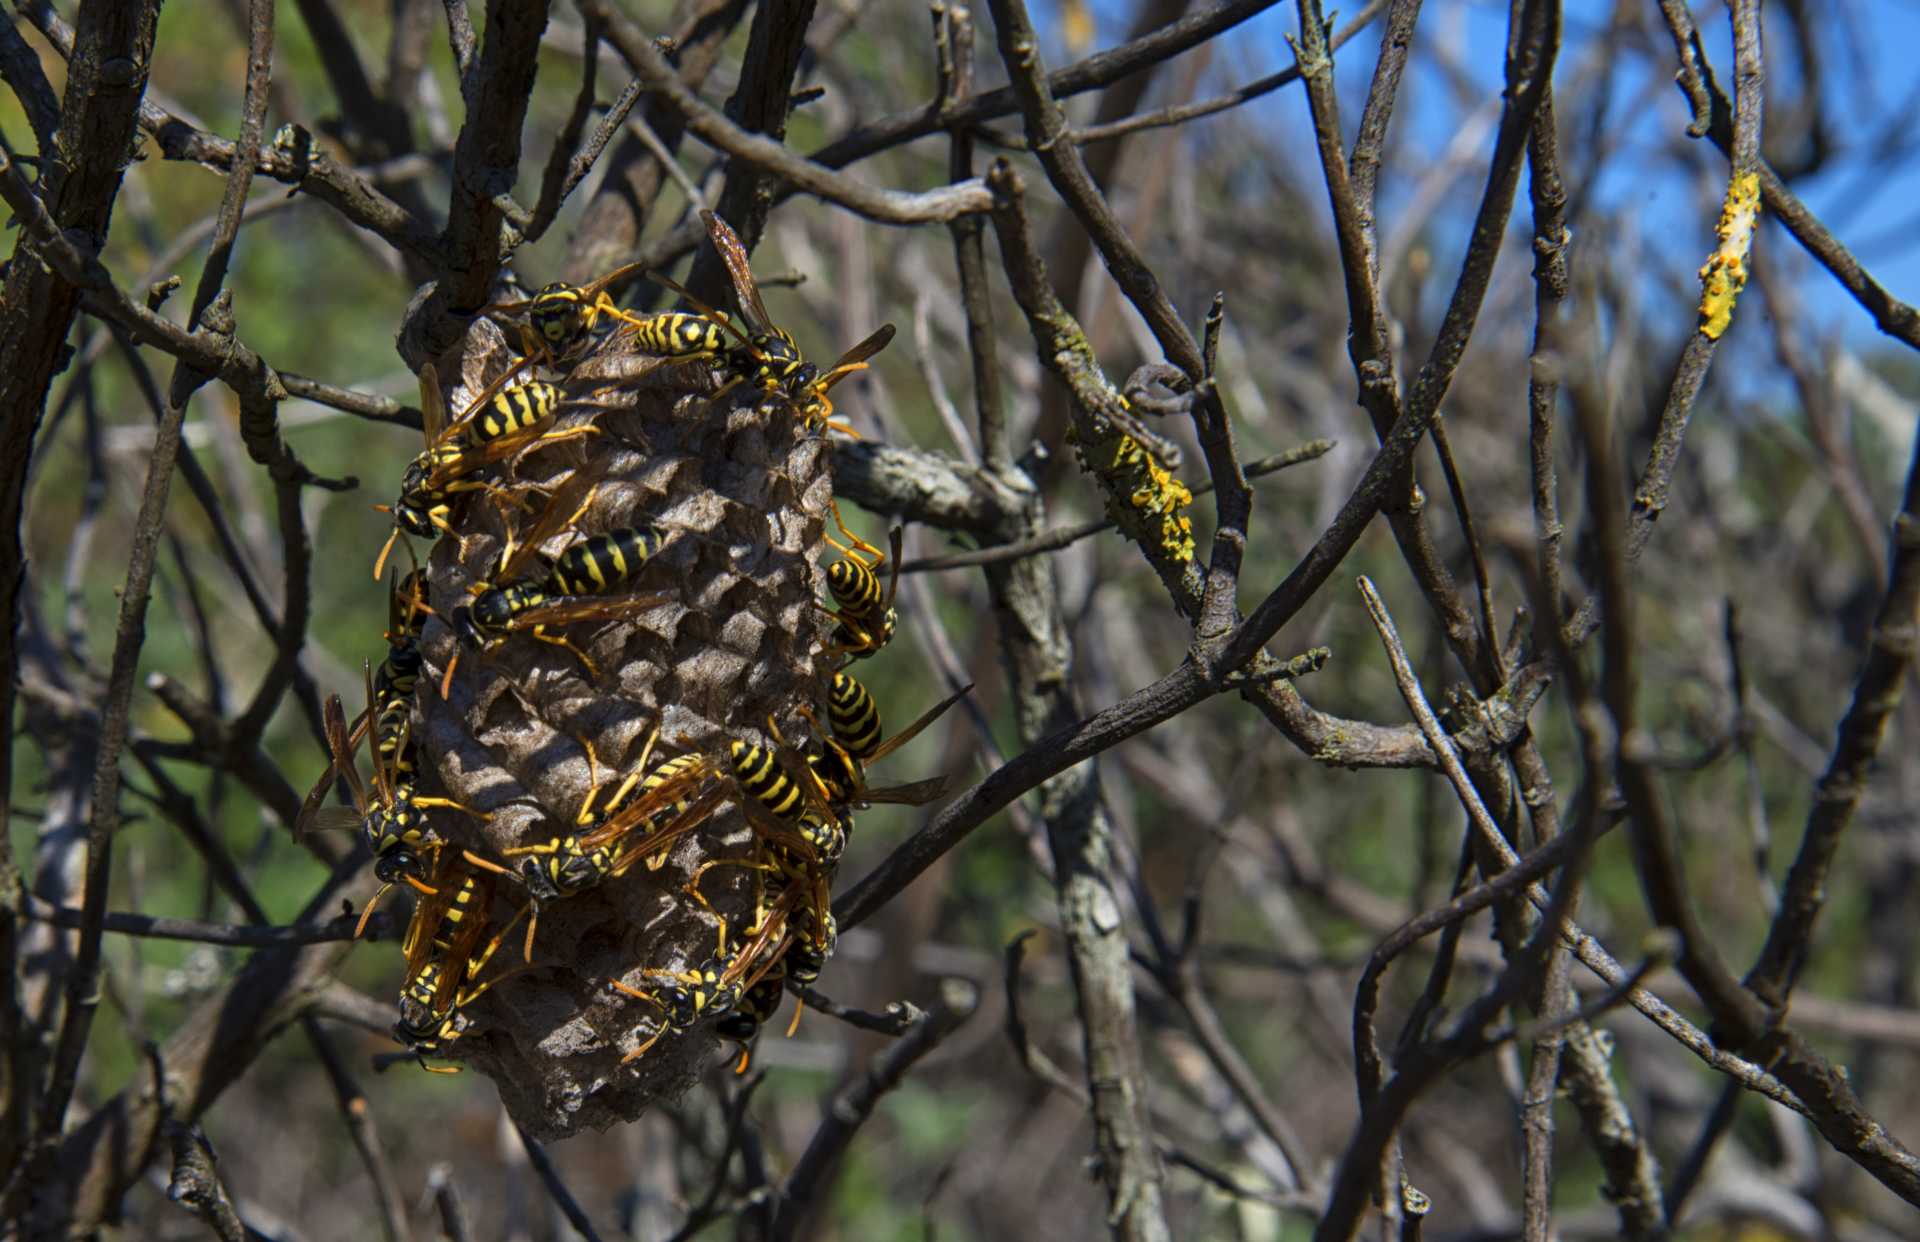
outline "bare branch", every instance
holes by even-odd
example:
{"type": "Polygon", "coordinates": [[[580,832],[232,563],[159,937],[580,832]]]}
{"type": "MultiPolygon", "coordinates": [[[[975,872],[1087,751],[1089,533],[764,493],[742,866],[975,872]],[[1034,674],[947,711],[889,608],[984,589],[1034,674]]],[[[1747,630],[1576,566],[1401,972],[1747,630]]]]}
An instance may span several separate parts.
{"type": "Polygon", "coordinates": [[[793,1238],[859,1129],[886,1093],[898,1085],[913,1067],[970,1017],[978,1006],[978,989],[963,979],[942,979],[937,1001],[916,1024],[874,1061],[863,1077],[828,1105],[821,1123],[782,1188],[771,1234],[774,1239],[793,1238]]]}
{"type": "Polygon", "coordinates": [[[523,1144],[529,1160],[547,1192],[575,1230],[588,1242],[601,1242],[586,1214],[563,1181],[543,1145],[529,1135],[516,1124],[516,1130],[523,1144]]]}
{"type": "Polygon", "coordinates": [[[444,307],[458,313],[470,312],[488,301],[493,280],[505,253],[501,231],[506,218],[501,204],[511,192],[521,156],[522,130],[533,86],[538,47],[547,22],[547,0],[530,3],[489,0],[485,41],[472,71],[462,70],[463,94],[468,94],[468,113],[455,148],[452,196],[445,235],[448,251],[446,276],[437,293],[444,307]]]}
{"type": "Polygon", "coordinates": [[[717,149],[760,168],[802,191],[846,207],[866,218],[889,224],[937,223],[989,210],[992,197],[976,179],[919,193],[878,188],[833,171],[832,167],[802,157],[771,138],[746,131],[700,100],[688,89],[660,51],[642,41],[619,46],[655,99],[676,111],[690,132],[717,149]]]}

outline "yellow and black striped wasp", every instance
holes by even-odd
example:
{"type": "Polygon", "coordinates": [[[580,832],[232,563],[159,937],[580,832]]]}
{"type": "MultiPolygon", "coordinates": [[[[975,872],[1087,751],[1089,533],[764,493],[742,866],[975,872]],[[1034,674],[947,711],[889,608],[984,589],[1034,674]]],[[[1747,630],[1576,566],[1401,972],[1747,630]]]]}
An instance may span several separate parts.
{"type": "Polygon", "coordinates": [[[885,647],[893,636],[898,620],[894,606],[901,557],[902,531],[898,526],[891,531],[892,571],[884,589],[877,570],[889,561],[888,555],[853,532],[845,524],[835,504],[829,503],[836,525],[851,543],[843,543],[830,534],[823,536],[842,555],[826,569],[827,587],[837,607],[830,614],[837,620],[827,655],[843,654],[854,660],[869,657],[885,647]]]}
{"type": "Polygon", "coordinates": [[[644,856],[654,868],[664,861],[665,848],[704,822],[722,800],[717,794],[694,798],[694,782],[687,779],[701,757],[692,754],[668,758],[655,767],[648,767],[658,730],[656,726],[632,772],[603,803],[595,806],[603,786],[591,743],[581,740],[589,761],[589,788],[571,831],[540,842],[503,851],[503,856],[519,862],[511,869],[469,853],[468,862],[519,879],[529,894],[531,913],[523,953],[530,962],[540,909],[547,903],[582,892],[610,878],[621,875],[644,856]]]}
{"type": "Polygon", "coordinates": [[[650,968],[642,973],[650,982],[637,988],[617,979],[607,981],[611,989],[645,1001],[661,1010],[663,1019],[648,1037],[622,1059],[625,1064],[641,1058],[667,1031],[686,1032],[706,1018],[724,1018],[769,970],[787,954],[793,936],[786,923],[801,898],[799,886],[790,886],[771,902],[757,904],[755,924],[747,929],[734,948],[728,949],[726,922],[720,919],[717,952],[684,972],[650,968]]]}
{"type": "MultiPolygon", "coordinates": [[[[714,1028],[717,1035],[741,1045],[741,1052],[734,1071],[738,1074],[746,1073],[751,1061],[750,1046],[762,1027],[776,1014],[784,998],[788,957],[792,950],[790,945],[788,951],[774,960],[756,982],[747,987],[730,1012],[717,1020],[714,1028]]],[[[800,1017],[796,1008],[795,1022],[800,1017]]]]}
{"type": "MultiPolygon", "coordinates": [[[[949,778],[939,777],[882,789],[868,789],[864,769],[911,741],[972,689],[971,683],[942,700],[895,735],[884,740],[877,702],[861,683],[844,672],[834,673],[828,698],[829,731],[820,732],[818,749],[807,753],[808,764],[830,807],[849,808],[880,802],[917,805],[937,799],[947,788],[949,778]]],[[[811,710],[802,708],[800,713],[812,722],[811,710]]]]}
{"type": "MultiPolygon", "coordinates": [[[[751,1058],[749,1046],[763,1025],[778,1011],[788,980],[803,985],[816,981],[833,949],[837,935],[831,910],[817,894],[812,905],[805,899],[795,903],[788,917],[789,933],[772,963],[745,990],[730,1012],[716,1022],[716,1034],[742,1045],[735,1073],[745,1073],[751,1058]]],[[[776,858],[769,864],[759,867],[764,876],[757,898],[759,910],[778,900],[792,881],[820,883],[794,868],[793,860],[776,858]]],[[[797,1001],[788,1036],[798,1027],[802,1008],[797,1001]]]]}
{"type": "Polygon", "coordinates": [[[431,613],[425,602],[426,586],[423,571],[417,567],[391,588],[387,635],[388,653],[373,674],[372,733],[376,750],[390,770],[395,770],[402,762],[411,734],[412,703],[423,661],[420,643],[426,619],[431,613]]]}
{"type": "MultiPolygon", "coordinates": [[[[484,820],[487,816],[447,797],[416,795],[410,726],[397,738],[390,755],[378,745],[369,748],[373,759],[373,787],[371,796],[361,779],[354,755],[358,743],[349,731],[339,696],[330,694],[323,708],[323,724],[333,762],[310,798],[311,815],[304,808],[295,833],[358,828],[374,857],[374,872],[382,885],[364,907],[355,935],[360,936],[375,905],[394,886],[404,884],[427,896],[435,891],[426,878],[428,857],[437,857],[444,842],[431,834],[422,811],[438,808],[454,809],[484,820]],[[319,806],[336,773],[346,779],[353,804],[352,808],[319,806]]],[[[368,722],[380,718],[371,669],[367,669],[368,722]]]]}
{"type": "Polygon", "coordinates": [[[493,896],[492,876],[485,870],[463,869],[459,860],[450,857],[436,875],[435,892],[417,904],[403,944],[407,967],[406,980],[399,997],[399,1016],[392,1033],[430,1072],[457,1073],[459,1068],[428,1066],[426,1057],[443,1055],[447,1045],[464,1033],[467,1023],[460,1011],[505,976],[483,981],[478,978],[525,908],[481,946],[486,935],[493,896]]]}
{"type": "Polygon", "coordinates": [[[759,819],[763,837],[777,840],[782,833],[792,833],[809,849],[820,871],[829,875],[840,857],[852,827],[851,816],[831,805],[828,786],[812,776],[805,756],[786,743],[773,719],[767,720],[772,747],[735,739],[729,750],[729,767],[734,781],[745,796],[741,804],[751,819],[759,819]],[[796,780],[783,759],[807,775],[796,780]]]}
{"type": "Polygon", "coordinates": [[[729,381],[722,391],[736,382],[748,381],[764,392],[787,394],[807,425],[853,433],[851,428],[830,421],[834,410],[828,393],[837,383],[868,366],[868,360],[882,351],[895,335],[894,325],[886,324],[849,350],[826,373],[804,358],[791,334],[774,324],[755,281],[745,245],[731,227],[711,210],[701,211],[710,238],[727,271],[745,328],[725,313],[708,306],[675,281],[659,273],[649,273],[649,278],[684,299],[696,313],[668,312],[651,317],[633,330],[644,349],[684,359],[714,357],[729,381]],[[727,350],[723,333],[739,343],[727,350]]]}
{"type": "MultiPolygon", "coordinates": [[[[837,944],[837,927],[831,910],[828,880],[831,868],[820,866],[788,848],[780,838],[761,838],[753,858],[738,860],[719,859],[703,864],[685,887],[691,897],[711,911],[698,883],[706,871],[722,865],[744,865],[756,872],[756,927],[771,908],[786,909],[785,934],[770,965],[762,968],[715,1027],[718,1034],[744,1045],[736,1073],[745,1071],[748,1059],[745,1046],[777,1008],[787,979],[804,985],[816,981],[837,944]]],[[[800,1014],[796,1007],[793,1024],[797,1027],[800,1014]]]]}
{"type": "Polygon", "coordinates": [[[480,311],[486,315],[525,316],[526,323],[521,326],[523,353],[527,359],[551,366],[561,364],[597,327],[603,316],[635,328],[646,321],[618,307],[605,290],[613,284],[642,271],[644,265],[631,263],[606,274],[582,287],[556,281],[544,286],[531,299],[490,305],[480,311]]]}
{"type": "Polygon", "coordinates": [[[403,533],[431,540],[449,529],[451,505],[456,494],[478,491],[504,495],[498,484],[473,477],[484,467],[510,459],[515,462],[533,449],[596,433],[590,424],[554,431],[550,426],[564,395],[555,386],[539,381],[507,382],[515,372],[511,369],[497,379],[459,417],[449,418],[436,368],[430,363],[422,367],[419,378],[426,448],[406,466],[395,503],[381,507],[394,514],[395,526],[375,561],[374,578],[382,578],[389,553],[403,533]]]}
{"type": "MultiPolygon", "coordinates": [[[[484,653],[497,649],[511,634],[524,631],[540,641],[565,648],[580,661],[590,679],[598,678],[597,668],[587,653],[563,635],[548,629],[579,621],[620,618],[673,600],[673,592],[619,593],[671,539],[671,533],[661,526],[630,527],[580,539],[534,574],[526,572],[540,560],[540,547],[578,524],[592,504],[605,463],[577,470],[550,498],[531,531],[518,538],[505,511],[501,516],[508,531],[485,587],[450,615],[451,626],[463,645],[484,653]]],[[[447,666],[440,686],[443,698],[449,694],[460,656],[457,651],[447,666]]]]}
{"type": "MultiPolygon", "coordinates": [[[[425,583],[422,571],[417,568],[390,586],[388,626],[385,635],[389,651],[373,674],[370,710],[357,716],[350,728],[347,743],[349,754],[356,750],[371,728],[380,761],[388,771],[410,769],[411,712],[413,696],[423,662],[419,645],[426,617],[432,614],[425,602],[425,583]]],[[[337,772],[337,762],[330,754],[328,768],[306,798],[295,824],[303,832],[320,809],[337,772]]]]}

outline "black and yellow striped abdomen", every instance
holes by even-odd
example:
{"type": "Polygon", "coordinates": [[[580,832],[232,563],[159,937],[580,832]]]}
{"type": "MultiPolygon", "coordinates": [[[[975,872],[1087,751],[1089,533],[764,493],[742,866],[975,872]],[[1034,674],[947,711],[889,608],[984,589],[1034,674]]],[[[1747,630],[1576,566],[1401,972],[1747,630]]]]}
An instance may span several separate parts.
{"type": "Polygon", "coordinates": [[[639,791],[643,796],[679,774],[701,765],[704,761],[700,754],[690,753],[668,759],[659,764],[644,778],[639,787],[639,791]]]}
{"type": "Polygon", "coordinates": [[[398,783],[411,776],[413,760],[409,743],[413,694],[423,665],[420,650],[412,638],[394,645],[374,676],[374,717],[372,733],[380,761],[398,783]]]}
{"type": "MultiPolygon", "coordinates": [[[[643,798],[667,782],[685,773],[703,767],[705,758],[695,752],[667,759],[655,767],[639,784],[637,794],[643,798]]],[[[654,812],[649,823],[650,828],[664,827],[688,808],[690,797],[683,796],[654,812]]],[[[615,807],[610,806],[607,810],[609,816],[615,807]]]]}
{"type": "Polygon", "coordinates": [[[509,386],[495,395],[472,421],[472,438],[475,443],[484,444],[527,431],[551,419],[562,398],[560,390],[554,385],[539,381],[529,381],[509,386]]]}
{"type": "Polygon", "coordinates": [[[451,952],[461,927],[468,918],[485,917],[485,911],[475,910],[478,887],[475,875],[469,874],[464,879],[445,912],[433,940],[434,947],[443,952],[451,952]]]}
{"type": "Polygon", "coordinates": [[[793,823],[803,802],[801,786],[790,778],[778,762],[775,752],[750,743],[737,741],[732,744],[731,755],[734,774],[743,789],[779,820],[793,823]]]}
{"type": "Polygon", "coordinates": [[[616,591],[633,578],[644,564],[664,547],[669,533],[658,527],[631,527],[613,531],[584,540],[569,547],[555,563],[546,588],[556,595],[597,595],[616,591]]]}
{"type": "Polygon", "coordinates": [[[854,759],[865,760],[874,754],[883,739],[881,718],[874,698],[856,679],[844,673],[835,673],[828,701],[829,723],[835,739],[854,759]]]}
{"type": "Polygon", "coordinates": [[[672,357],[686,357],[720,354],[725,348],[728,339],[719,322],[704,315],[690,312],[662,312],[641,319],[631,327],[634,338],[645,352],[672,357]]]}
{"type": "Polygon", "coordinates": [[[883,591],[877,575],[866,565],[854,559],[843,557],[829,566],[827,572],[828,587],[837,605],[844,614],[856,620],[864,620],[882,601],[883,591]]]}
{"type": "Polygon", "coordinates": [[[406,980],[400,994],[399,1006],[401,1018],[395,1029],[396,1039],[410,1047],[430,1044],[446,1015],[436,1012],[443,965],[436,959],[430,959],[421,965],[419,970],[406,980]]]}

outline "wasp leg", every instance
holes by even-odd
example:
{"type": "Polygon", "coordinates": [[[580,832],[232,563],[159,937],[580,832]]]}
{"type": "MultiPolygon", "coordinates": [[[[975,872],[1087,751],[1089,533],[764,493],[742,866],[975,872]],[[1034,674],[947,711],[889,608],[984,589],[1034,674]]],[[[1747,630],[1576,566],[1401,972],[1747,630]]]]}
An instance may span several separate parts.
{"type": "Polygon", "coordinates": [[[413,804],[418,807],[427,808],[440,808],[457,810],[474,817],[483,822],[489,821],[492,813],[473,809],[455,800],[439,796],[414,797],[413,804]]]}
{"type": "Polygon", "coordinates": [[[540,641],[564,648],[573,654],[584,667],[588,681],[598,681],[597,665],[593,661],[584,651],[570,640],[561,635],[546,633],[543,626],[535,626],[531,632],[531,636],[540,641]]]}
{"type": "Polygon", "coordinates": [[[830,500],[829,506],[836,525],[852,546],[840,543],[830,535],[826,536],[828,542],[836,548],[873,568],[883,563],[886,558],[883,550],[865,540],[845,525],[836,502],[830,500]]]}
{"type": "MultiPolygon", "coordinates": [[[[471,851],[462,849],[462,856],[470,864],[495,873],[510,876],[514,874],[510,869],[471,851]]],[[[542,847],[522,847],[524,848],[505,850],[504,854],[510,856],[514,854],[542,847]]]]}
{"type": "Polygon", "coordinates": [[[507,462],[507,474],[511,477],[516,477],[519,465],[527,456],[536,450],[573,439],[600,434],[600,428],[592,425],[583,425],[549,432],[538,437],[517,451],[507,462]]]}

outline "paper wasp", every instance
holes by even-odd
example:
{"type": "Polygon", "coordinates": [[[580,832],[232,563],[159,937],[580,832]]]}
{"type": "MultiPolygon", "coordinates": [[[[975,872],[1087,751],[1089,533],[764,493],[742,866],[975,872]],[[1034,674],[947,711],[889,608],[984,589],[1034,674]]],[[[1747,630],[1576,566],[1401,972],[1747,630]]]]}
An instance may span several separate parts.
{"type": "MultiPolygon", "coordinates": [[[[348,753],[355,751],[371,727],[380,760],[398,779],[411,776],[410,738],[412,698],[423,662],[419,644],[425,619],[432,611],[425,605],[425,586],[422,570],[416,569],[390,587],[388,626],[384,636],[389,644],[388,653],[373,674],[370,709],[355,718],[348,735],[348,753]]],[[[330,755],[328,768],[307,797],[296,820],[296,831],[304,831],[322,806],[327,791],[338,771],[334,756],[330,755]]]]}
{"type": "Polygon", "coordinates": [[[403,947],[407,961],[407,977],[399,998],[400,1016],[393,1029],[394,1037],[418,1057],[423,1068],[440,1073],[458,1072],[457,1067],[427,1066],[425,1057],[443,1055],[446,1046],[463,1033],[467,1025],[460,1011],[505,976],[479,983],[475,982],[521,914],[517,914],[481,948],[494,890],[488,872],[469,870],[457,875],[457,862],[450,862],[436,878],[436,891],[417,905],[403,947]]]}
{"type": "Polygon", "coordinates": [[[735,1073],[745,1073],[751,1058],[749,1046],[762,1026],[776,1014],[784,996],[788,957],[792,947],[773,962],[759,980],[746,989],[732,1011],[716,1021],[715,1030],[721,1037],[741,1044],[741,1053],[735,1073]]]}
{"type": "MultiPolygon", "coordinates": [[[[361,779],[353,754],[358,743],[350,736],[339,696],[330,694],[323,708],[324,727],[333,763],[308,801],[313,813],[303,812],[295,827],[296,834],[358,827],[374,857],[374,872],[382,885],[364,907],[355,935],[360,935],[375,905],[392,888],[402,883],[427,896],[436,891],[425,879],[426,855],[438,856],[443,842],[429,834],[422,811],[435,808],[455,809],[484,820],[487,816],[447,797],[419,797],[414,791],[410,729],[389,757],[373,746],[373,791],[371,797],[361,779]],[[318,805],[336,773],[346,778],[354,806],[350,808],[318,805]]],[[[369,705],[376,701],[371,670],[366,673],[369,705]]]]}
{"type": "Polygon", "coordinates": [[[395,526],[377,558],[373,577],[383,577],[387,557],[402,533],[431,539],[450,529],[451,502],[456,495],[477,490],[500,494],[497,484],[470,477],[487,465],[520,457],[537,445],[549,445],[596,432],[590,425],[552,432],[549,426],[564,395],[553,385],[532,380],[506,385],[514,373],[511,369],[493,382],[458,418],[446,419],[446,405],[436,369],[429,362],[419,373],[426,447],[404,470],[397,500],[388,509],[395,517],[395,526]]]}
{"type": "MultiPolygon", "coordinates": [[[[791,933],[778,956],[743,993],[731,1011],[715,1023],[716,1034],[742,1045],[735,1073],[744,1073],[750,1062],[749,1044],[778,1010],[788,979],[803,985],[816,980],[834,946],[835,928],[830,909],[823,908],[825,917],[805,916],[805,903],[794,906],[787,923],[791,933]]],[[[761,906],[778,898],[785,886],[785,880],[762,885],[761,906]]],[[[790,868],[784,864],[764,869],[769,876],[784,876],[790,868]]],[[[797,1001],[789,1036],[796,1029],[802,1012],[797,1001]]]]}
{"type": "MultiPolygon", "coordinates": [[[[865,783],[863,762],[830,736],[820,736],[818,746],[803,753],[788,745],[771,718],[767,726],[775,744],[770,748],[736,739],[730,750],[733,778],[755,807],[773,820],[776,828],[794,832],[816,856],[823,872],[830,875],[854,827],[850,808],[877,803],[920,805],[940,797],[949,783],[944,776],[897,786],[871,788],[865,783]],[[796,780],[787,764],[805,775],[796,780]]],[[[910,740],[963,694],[962,690],[915,721],[901,736],[875,748],[873,757],[881,757],[910,740]]],[[[799,712],[822,735],[808,707],[799,712]]]]}
{"type": "Polygon", "coordinates": [[[603,315],[634,327],[646,321],[618,307],[605,291],[611,285],[642,270],[643,264],[627,264],[581,287],[553,281],[539,290],[531,299],[486,306],[481,313],[491,315],[525,315],[527,323],[522,326],[523,355],[551,366],[560,362],[595,328],[603,315]]]}
{"type": "Polygon", "coordinates": [[[503,851],[503,857],[520,860],[514,870],[469,853],[468,862],[494,872],[517,876],[531,897],[531,914],[523,954],[530,961],[539,912],[545,904],[586,890],[611,877],[622,875],[639,859],[654,854],[650,867],[663,861],[666,847],[705,820],[722,799],[716,795],[694,800],[686,778],[700,760],[696,754],[669,758],[650,771],[647,766],[658,731],[654,729],[633,772],[599,808],[594,804],[603,788],[592,744],[582,741],[589,763],[589,790],[576,817],[573,831],[542,842],[503,851]],[[642,826],[647,830],[631,848],[617,849],[642,826]]]}
{"type": "Polygon", "coordinates": [[[886,347],[896,332],[892,324],[885,325],[852,348],[824,373],[803,357],[792,335],[774,324],[754,279],[745,245],[729,225],[709,209],[700,213],[710,238],[727,271],[745,328],[723,312],[706,305],[677,282],[657,272],[648,277],[685,300],[698,314],[670,312],[643,330],[642,342],[651,350],[688,359],[703,355],[715,357],[731,383],[745,380],[767,393],[780,392],[791,398],[804,421],[811,426],[831,427],[854,435],[850,427],[829,421],[834,410],[828,392],[845,377],[868,367],[868,360],[886,347]],[[723,349],[722,331],[739,342],[733,349],[723,349]]]}
{"type": "MultiPolygon", "coordinates": [[[[826,875],[772,841],[763,842],[757,860],[716,860],[704,865],[688,885],[688,892],[703,905],[708,904],[698,888],[699,876],[710,868],[731,863],[750,866],[761,875],[756,901],[756,927],[771,907],[786,907],[786,934],[771,963],[748,985],[731,1010],[716,1023],[716,1033],[743,1045],[736,1072],[744,1072],[750,1056],[746,1046],[779,1006],[787,979],[806,985],[816,980],[835,947],[837,933],[826,890],[826,875]],[[787,898],[789,892],[798,892],[798,900],[787,898]]],[[[800,1014],[797,1006],[793,1022],[797,1026],[800,1014]]]]}
{"type": "Polygon", "coordinates": [[[623,1058],[623,1064],[639,1059],[668,1031],[685,1032],[705,1018],[723,1018],[787,953],[793,936],[786,923],[799,898],[799,887],[790,885],[776,900],[758,906],[756,921],[736,948],[726,949],[726,920],[720,920],[718,951],[688,971],[645,970],[645,978],[658,981],[637,988],[615,979],[607,982],[611,988],[660,1008],[664,1019],[636,1049],[623,1058]]]}
{"type": "MultiPolygon", "coordinates": [[[[599,469],[578,469],[552,497],[526,537],[517,538],[504,511],[507,534],[485,588],[451,615],[452,628],[464,645],[486,653],[495,649],[512,633],[526,631],[535,639],[568,649],[581,663],[591,679],[599,676],[591,658],[569,639],[548,629],[579,621],[618,618],[672,600],[672,593],[608,594],[627,584],[669,541],[671,533],[658,526],[628,528],[586,538],[572,545],[538,575],[522,576],[539,557],[539,547],[573,526],[584,516],[597,490],[599,469]]],[[[459,654],[448,661],[441,685],[443,699],[449,694],[459,654]]]]}
{"type": "Polygon", "coordinates": [[[387,639],[390,650],[373,674],[372,731],[375,748],[388,769],[404,776],[411,773],[406,747],[411,737],[411,717],[413,697],[422,667],[422,655],[419,644],[429,610],[425,604],[424,572],[416,568],[391,589],[387,639]]]}
{"type": "MultiPolygon", "coordinates": [[[[820,738],[820,748],[807,756],[811,771],[831,807],[840,808],[883,802],[917,805],[934,800],[946,790],[948,778],[938,777],[905,785],[869,790],[865,782],[865,769],[913,739],[972,689],[971,683],[935,705],[894,736],[882,741],[882,727],[876,702],[863,685],[845,673],[835,673],[828,700],[829,734],[820,738]]],[[[801,713],[811,721],[811,712],[803,708],[801,713]]]]}
{"type": "Polygon", "coordinates": [[[883,590],[877,570],[888,561],[888,555],[847,528],[835,504],[830,505],[836,524],[851,543],[843,543],[826,533],[825,539],[842,554],[826,571],[828,588],[838,608],[831,614],[837,619],[829,654],[845,654],[855,659],[865,658],[881,650],[890,641],[898,622],[893,602],[897,591],[902,534],[898,526],[891,531],[892,572],[883,590]]]}

